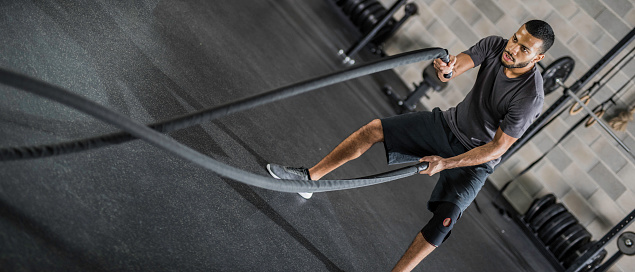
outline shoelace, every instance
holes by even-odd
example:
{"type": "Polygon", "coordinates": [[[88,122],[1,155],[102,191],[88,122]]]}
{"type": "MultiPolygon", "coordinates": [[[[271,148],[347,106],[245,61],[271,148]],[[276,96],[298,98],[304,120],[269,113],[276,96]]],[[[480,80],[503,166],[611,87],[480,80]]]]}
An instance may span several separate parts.
{"type": "Polygon", "coordinates": [[[292,174],[300,176],[304,178],[305,178],[308,176],[306,168],[299,168],[289,167],[285,167],[285,171],[286,171],[292,174]]]}

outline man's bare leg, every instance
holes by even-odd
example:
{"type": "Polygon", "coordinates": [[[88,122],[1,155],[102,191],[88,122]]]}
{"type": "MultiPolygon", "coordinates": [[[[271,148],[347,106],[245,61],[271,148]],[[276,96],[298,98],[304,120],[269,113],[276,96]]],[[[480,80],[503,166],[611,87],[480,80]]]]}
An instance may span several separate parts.
{"type": "Polygon", "coordinates": [[[382,142],[384,139],[382,126],[380,119],[376,119],[356,131],[348,137],[342,142],[316,165],[309,169],[310,176],[312,180],[319,180],[325,175],[349,161],[357,158],[367,151],[371,146],[378,142],[382,142]]]}
{"type": "Polygon", "coordinates": [[[392,272],[410,271],[416,267],[420,262],[436,248],[425,240],[421,232],[419,232],[407,250],[401,258],[393,269],[392,272]]]}

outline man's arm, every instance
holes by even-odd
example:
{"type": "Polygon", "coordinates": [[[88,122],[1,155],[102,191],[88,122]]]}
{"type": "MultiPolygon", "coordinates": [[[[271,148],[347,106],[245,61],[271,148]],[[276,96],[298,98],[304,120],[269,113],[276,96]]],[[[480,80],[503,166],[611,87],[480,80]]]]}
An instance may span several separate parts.
{"type": "Polygon", "coordinates": [[[447,64],[440,59],[434,59],[434,67],[437,71],[437,75],[439,79],[443,82],[447,82],[451,79],[446,79],[443,75],[453,71],[453,78],[457,76],[474,67],[474,63],[472,59],[468,54],[461,53],[456,56],[450,55],[450,62],[447,64]]]}
{"type": "Polygon", "coordinates": [[[419,173],[423,174],[434,175],[442,170],[477,165],[496,159],[503,155],[517,139],[506,134],[499,127],[492,141],[484,145],[475,148],[457,156],[448,158],[444,158],[437,156],[429,156],[421,158],[419,162],[429,162],[429,166],[427,170],[419,173]]]}

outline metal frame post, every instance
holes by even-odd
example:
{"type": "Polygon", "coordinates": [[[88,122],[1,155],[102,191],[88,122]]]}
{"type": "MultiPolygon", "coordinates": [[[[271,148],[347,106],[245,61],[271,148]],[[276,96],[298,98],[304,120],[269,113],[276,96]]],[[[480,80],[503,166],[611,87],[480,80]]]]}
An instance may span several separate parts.
{"type": "Polygon", "coordinates": [[[594,256],[598,254],[605,247],[607,243],[611,242],[615,237],[622,230],[630,225],[635,217],[635,209],[624,218],[608,232],[597,242],[586,251],[586,253],[579,257],[565,272],[576,272],[581,270],[587,266],[594,256]]]}
{"type": "Polygon", "coordinates": [[[356,54],[373,39],[380,29],[384,27],[389,20],[396,12],[401,6],[405,4],[407,0],[398,0],[390,9],[382,19],[382,20],[375,25],[371,31],[366,34],[363,38],[359,40],[350,48],[346,52],[342,49],[339,50],[338,54],[344,58],[343,63],[351,65],[355,63],[355,60],[351,58],[356,54]]]}
{"type": "Polygon", "coordinates": [[[614,255],[609,258],[609,260],[608,260],[596,269],[595,272],[606,272],[613,265],[624,255],[621,251],[617,251],[614,255]]]}

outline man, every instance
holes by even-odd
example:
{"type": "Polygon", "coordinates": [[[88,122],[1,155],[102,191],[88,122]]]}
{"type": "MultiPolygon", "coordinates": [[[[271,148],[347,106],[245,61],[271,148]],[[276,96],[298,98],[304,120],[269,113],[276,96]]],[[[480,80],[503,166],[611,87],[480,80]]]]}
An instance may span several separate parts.
{"type": "MultiPolygon", "coordinates": [[[[433,214],[432,218],[415,237],[412,243],[392,271],[410,271],[450,235],[450,231],[457,220],[474,199],[501,156],[518,139],[541,112],[544,98],[542,77],[534,65],[544,58],[544,54],[552,45],[555,37],[552,28],[545,21],[533,20],[526,23],[508,40],[495,36],[486,37],[464,52],[450,58],[447,64],[439,59],[434,60],[434,66],[440,80],[447,82],[443,75],[453,72],[453,78],[476,66],[480,67],[474,86],[461,103],[445,111],[436,108],[429,112],[420,112],[373,120],[348,137],[316,165],[309,169],[268,164],[267,168],[272,177],[286,179],[318,180],[328,173],[347,162],[358,157],[376,143],[383,141],[389,164],[418,161],[430,163],[428,169],[420,173],[431,175],[441,173],[428,203],[428,208],[433,214]]],[[[311,193],[300,193],[307,199],[311,197],[311,193]]]]}

